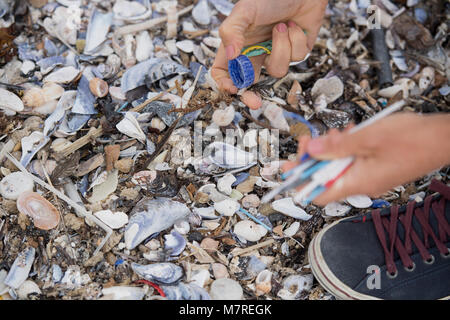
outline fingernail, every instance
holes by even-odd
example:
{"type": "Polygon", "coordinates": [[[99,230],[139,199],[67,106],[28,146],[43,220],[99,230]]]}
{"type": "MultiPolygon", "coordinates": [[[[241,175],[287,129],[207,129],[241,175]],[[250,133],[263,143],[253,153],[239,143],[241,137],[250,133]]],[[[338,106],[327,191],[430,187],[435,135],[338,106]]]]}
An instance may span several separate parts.
{"type": "Polygon", "coordinates": [[[291,21],[289,21],[288,24],[289,27],[296,27],[297,26],[295,22],[291,21]]]}
{"type": "Polygon", "coordinates": [[[281,23],[277,25],[277,30],[280,32],[287,32],[287,28],[286,24],[282,23],[281,23]]]}
{"type": "Polygon", "coordinates": [[[320,139],[317,139],[311,140],[307,146],[307,149],[308,153],[313,154],[320,154],[324,152],[324,145],[323,140],[319,138],[320,139]]]}
{"type": "Polygon", "coordinates": [[[228,60],[232,60],[234,56],[234,49],[233,45],[230,45],[225,48],[226,50],[226,55],[228,60]]]}

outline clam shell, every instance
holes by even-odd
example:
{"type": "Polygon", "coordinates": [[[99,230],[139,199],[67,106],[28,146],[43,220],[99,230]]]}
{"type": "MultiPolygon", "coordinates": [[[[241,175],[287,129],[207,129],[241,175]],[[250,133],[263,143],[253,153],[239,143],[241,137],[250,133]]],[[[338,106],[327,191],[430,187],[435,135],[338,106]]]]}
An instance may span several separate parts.
{"type": "Polygon", "coordinates": [[[364,195],[355,195],[346,198],[346,202],[347,202],[351,205],[356,208],[368,208],[372,205],[372,201],[368,196],[364,195]]]}
{"type": "Polygon", "coordinates": [[[162,231],[173,226],[173,224],[179,220],[185,219],[191,212],[186,205],[168,198],[155,198],[157,199],[142,198],[133,209],[130,214],[130,219],[125,231],[125,244],[128,249],[133,249],[149,236],[162,231]]]}
{"type": "Polygon", "coordinates": [[[29,107],[39,107],[45,104],[46,100],[44,93],[42,89],[37,87],[33,87],[33,88],[26,90],[22,99],[24,106],[29,107]]]}
{"type": "Polygon", "coordinates": [[[19,299],[24,300],[29,299],[29,294],[38,295],[42,293],[38,285],[34,282],[30,280],[26,280],[17,290],[17,294],[19,298],[19,299]]]}
{"type": "Polygon", "coordinates": [[[17,207],[20,212],[32,218],[35,227],[39,229],[45,230],[49,230],[57,227],[60,221],[60,214],[58,210],[47,200],[36,192],[27,191],[21,194],[17,200],[17,207]]]}
{"type": "Polygon", "coordinates": [[[107,82],[101,79],[97,78],[94,78],[89,81],[89,86],[90,90],[94,96],[99,97],[101,98],[106,96],[108,93],[108,86],[107,82]]]}
{"type": "Polygon", "coordinates": [[[325,95],[326,99],[326,103],[329,104],[335,101],[343,95],[344,91],[344,85],[341,79],[336,76],[330,77],[332,78],[319,79],[314,85],[311,91],[311,93],[314,99],[323,94],[325,95]]]}
{"type": "Polygon", "coordinates": [[[230,195],[232,191],[232,185],[236,180],[236,178],[231,174],[227,174],[222,177],[223,178],[218,179],[217,184],[217,189],[221,192],[227,195],[230,195]]]}
{"type": "Polygon", "coordinates": [[[149,281],[155,282],[159,284],[173,284],[179,281],[184,275],[183,268],[179,266],[172,263],[158,263],[146,265],[142,265],[135,263],[131,263],[131,267],[136,274],[145,279],[149,281]]]}
{"type": "Polygon", "coordinates": [[[191,40],[184,40],[176,43],[177,48],[184,52],[188,53],[192,53],[194,49],[194,42],[191,40]]]}
{"type": "Polygon", "coordinates": [[[12,93],[4,89],[0,88],[0,109],[6,110],[4,111],[9,113],[7,114],[9,115],[13,115],[17,112],[23,111],[24,107],[24,105],[22,101],[19,97],[12,93]]]}
{"type": "Polygon", "coordinates": [[[44,78],[44,82],[50,82],[66,84],[72,82],[79,74],[80,73],[78,69],[77,69],[72,66],[67,66],[69,67],[64,67],[53,72],[44,78]]]}
{"type": "Polygon", "coordinates": [[[4,280],[4,284],[8,285],[10,288],[18,289],[23,282],[27,279],[35,258],[35,249],[32,247],[28,247],[23,251],[19,253],[7,275],[6,279],[4,280]]]}
{"type": "Polygon", "coordinates": [[[7,199],[13,200],[17,200],[20,195],[25,192],[29,191],[33,191],[34,187],[34,182],[29,176],[24,173],[20,172],[13,172],[2,179],[0,183],[0,192],[2,196],[7,199]]]}
{"type": "Polygon", "coordinates": [[[214,209],[219,213],[222,215],[229,216],[233,216],[235,212],[239,211],[240,205],[240,204],[236,201],[232,199],[225,199],[225,200],[218,202],[214,203],[214,209]]]}
{"type": "Polygon", "coordinates": [[[286,300],[294,300],[298,299],[303,291],[308,291],[312,288],[313,282],[313,277],[311,273],[307,275],[292,275],[283,280],[283,287],[277,294],[281,299],[286,300]]]}
{"type": "Polygon", "coordinates": [[[277,211],[293,218],[303,220],[308,220],[313,217],[312,216],[308,214],[302,209],[294,204],[293,199],[289,197],[290,198],[286,198],[274,201],[272,204],[272,208],[277,211]]]}
{"type": "Polygon", "coordinates": [[[332,202],[328,204],[327,204],[324,209],[326,215],[335,217],[342,216],[346,215],[351,209],[351,207],[346,205],[341,204],[337,202],[332,202]]]}
{"type": "Polygon", "coordinates": [[[232,169],[235,168],[241,168],[251,164],[255,162],[255,157],[253,154],[246,152],[231,145],[220,142],[214,142],[207,147],[210,152],[209,158],[213,163],[222,168],[232,169]]]}

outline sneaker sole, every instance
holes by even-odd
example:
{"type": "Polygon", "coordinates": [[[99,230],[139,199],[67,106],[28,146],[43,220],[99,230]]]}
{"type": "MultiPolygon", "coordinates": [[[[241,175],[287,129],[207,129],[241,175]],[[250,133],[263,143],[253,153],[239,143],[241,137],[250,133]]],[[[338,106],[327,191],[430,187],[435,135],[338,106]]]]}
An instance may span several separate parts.
{"type": "MultiPolygon", "coordinates": [[[[339,300],[383,300],[373,296],[362,294],[354,290],[341,281],[331,272],[326,263],[321,252],[320,245],[322,238],[326,231],[342,221],[343,220],[338,220],[322,230],[314,237],[309,246],[308,253],[308,258],[311,268],[312,273],[322,287],[325,289],[339,300]]],[[[440,300],[450,300],[450,296],[439,299],[440,300]]]]}

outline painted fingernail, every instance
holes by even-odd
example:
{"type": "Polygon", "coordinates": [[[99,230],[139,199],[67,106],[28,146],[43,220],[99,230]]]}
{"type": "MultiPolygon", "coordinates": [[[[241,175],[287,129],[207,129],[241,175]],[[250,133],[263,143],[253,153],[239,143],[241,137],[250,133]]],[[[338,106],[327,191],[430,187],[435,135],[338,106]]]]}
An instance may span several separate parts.
{"type": "Polygon", "coordinates": [[[324,144],[323,139],[318,138],[320,139],[315,139],[310,141],[307,146],[307,151],[311,154],[320,154],[324,152],[324,144]]]}
{"type": "Polygon", "coordinates": [[[287,32],[287,28],[286,24],[282,23],[281,23],[277,25],[277,30],[280,32],[287,32]]]}
{"type": "Polygon", "coordinates": [[[234,49],[233,45],[230,45],[225,48],[226,52],[226,55],[228,60],[232,60],[234,55],[234,49]]]}

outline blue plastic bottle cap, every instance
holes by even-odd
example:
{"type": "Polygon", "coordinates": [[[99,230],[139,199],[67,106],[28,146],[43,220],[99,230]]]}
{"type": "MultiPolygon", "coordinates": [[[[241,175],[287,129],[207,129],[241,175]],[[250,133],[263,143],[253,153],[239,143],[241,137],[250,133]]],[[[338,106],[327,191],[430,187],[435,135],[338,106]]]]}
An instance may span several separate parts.
{"type": "Polygon", "coordinates": [[[244,55],[240,55],[235,59],[228,61],[228,70],[231,78],[235,86],[240,89],[249,87],[253,84],[255,77],[253,66],[249,58],[244,55]]]}

